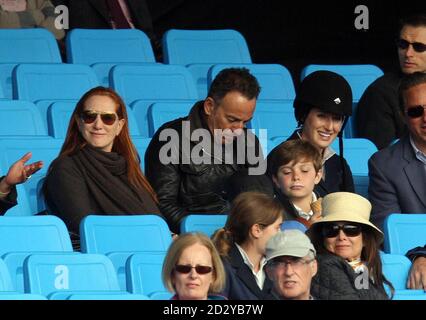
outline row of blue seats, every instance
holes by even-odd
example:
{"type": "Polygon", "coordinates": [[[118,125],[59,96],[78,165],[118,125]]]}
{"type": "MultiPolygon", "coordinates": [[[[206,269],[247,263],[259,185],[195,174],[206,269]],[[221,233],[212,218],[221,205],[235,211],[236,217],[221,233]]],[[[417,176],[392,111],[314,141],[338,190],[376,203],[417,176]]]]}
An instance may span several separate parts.
{"type": "MultiPolygon", "coordinates": [[[[39,294],[53,298],[67,298],[71,291],[113,290],[116,294],[119,291],[145,295],[151,298],[170,297],[161,283],[161,267],[167,250],[172,240],[170,232],[164,220],[158,216],[143,215],[141,216],[87,216],[80,224],[81,244],[81,253],[72,251],[71,242],[65,225],[59,218],[52,216],[20,217],[0,217],[0,273],[6,272],[6,276],[1,276],[0,291],[12,291],[39,294]]],[[[399,298],[415,297],[425,299],[426,294],[411,290],[404,290],[411,263],[403,254],[409,249],[426,241],[426,215],[394,214],[389,217],[385,224],[385,249],[390,249],[390,254],[381,253],[385,276],[394,284],[399,298]]],[[[226,215],[190,215],[183,221],[182,232],[199,231],[211,235],[214,230],[224,226],[226,215]]]]}

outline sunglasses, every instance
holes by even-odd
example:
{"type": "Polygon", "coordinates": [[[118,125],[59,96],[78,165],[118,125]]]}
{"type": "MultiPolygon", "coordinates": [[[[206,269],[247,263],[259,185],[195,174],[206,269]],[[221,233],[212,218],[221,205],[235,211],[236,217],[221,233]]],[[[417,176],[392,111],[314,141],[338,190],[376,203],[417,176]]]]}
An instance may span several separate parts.
{"type": "Polygon", "coordinates": [[[117,114],[113,113],[109,113],[90,111],[83,111],[80,115],[80,117],[85,124],[92,124],[96,120],[98,115],[100,115],[102,122],[106,125],[112,125],[116,122],[117,118],[117,114]]]}
{"type": "Polygon", "coordinates": [[[323,236],[329,238],[333,238],[337,236],[341,229],[345,234],[346,236],[351,237],[355,237],[361,234],[362,230],[362,226],[358,224],[346,224],[339,226],[341,225],[333,224],[325,224],[322,229],[322,232],[323,236]]]}
{"type": "Polygon", "coordinates": [[[406,111],[407,116],[411,118],[416,118],[420,117],[424,115],[424,111],[426,110],[426,105],[418,105],[420,106],[416,106],[408,108],[406,111]]]}
{"type": "Polygon", "coordinates": [[[189,265],[176,265],[174,269],[178,272],[182,274],[186,274],[190,273],[192,269],[195,269],[197,273],[201,275],[210,273],[213,269],[213,267],[200,265],[194,266],[196,267],[189,265]]]}
{"type": "Polygon", "coordinates": [[[426,44],[425,44],[418,42],[414,42],[412,43],[407,41],[403,39],[398,39],[396,42],[397,47],[401,49],[407,49],[411,44],[415,52],[421,53],[426,51],[426,44]]]}

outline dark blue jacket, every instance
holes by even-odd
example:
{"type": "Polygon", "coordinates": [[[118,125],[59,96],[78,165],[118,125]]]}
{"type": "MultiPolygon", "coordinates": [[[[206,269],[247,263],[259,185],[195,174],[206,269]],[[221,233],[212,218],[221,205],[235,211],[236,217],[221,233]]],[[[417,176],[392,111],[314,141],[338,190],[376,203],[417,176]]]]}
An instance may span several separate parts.
{"type": "Polygon", "coordinates": [[[262,291],[256,283],[255,277],[249,267],[245,263],[237,247],[233,245],[227,257],[223,259],[226,273],[226,285],[225,290],[221,293],[230,300],[274,300],[272,293],[273,283],[266,277],[262,291]]]}

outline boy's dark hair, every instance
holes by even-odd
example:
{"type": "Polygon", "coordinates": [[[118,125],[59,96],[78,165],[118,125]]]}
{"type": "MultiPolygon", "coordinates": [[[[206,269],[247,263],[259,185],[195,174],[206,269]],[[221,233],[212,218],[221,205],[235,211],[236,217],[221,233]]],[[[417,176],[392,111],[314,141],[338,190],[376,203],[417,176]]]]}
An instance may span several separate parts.
{"type": "Polygon", "coordinates": [[[287,141],[281,144],[274,150],[270,164],[271,166],[271,171],[270,171],[273,176],[277,176],[279,170],[281,166],[285,165],[293,161],[297,162],[303,160],[312,161],[316,172],[318,172],[322,167],[322,157],[320,153],[310,142],[298,139],[287,141]]]}
{"type": "Polygon", "coordinates": [[[409,89],[418,85],[426,83],[426,73],[420,72],[414,72],[416,73],[408,74],[404,75],[400,83],[398,92],[399,94],[400,110],[403,115],[405,112],[404,92],[409,89]]]}
{"type": "Polygon", "coordinates": [[[257,98],[260,92],[260,87],[258,82],[256,78],[251,74],[247,68],[227,68],[220,71],[213,81],[211,85],[208,93],[208,97],[211,97],[218,105],[225,96],[229,92],[235,91],[240,93],[249,100],[252,100],[253,98],[257,98]]]}

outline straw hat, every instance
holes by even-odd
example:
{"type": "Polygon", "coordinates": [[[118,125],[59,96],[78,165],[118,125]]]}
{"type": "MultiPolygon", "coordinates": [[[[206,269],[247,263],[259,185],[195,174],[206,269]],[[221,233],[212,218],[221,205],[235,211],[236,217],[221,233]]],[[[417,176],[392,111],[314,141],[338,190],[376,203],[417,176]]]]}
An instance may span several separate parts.
{"type": "Polygon", "coordinates": [[[335,192],[324,197],[322,203],[322,219],[312,224],[312,228],[316,228],[321,227],[321,224],[329,222],[344,221],[359,223],[370,227],[373,232],[380,243],[383,241],[383,232],[369,221],[372,207],[371,203],[366,199],[358,194],[347,192],[335,192]]]}

